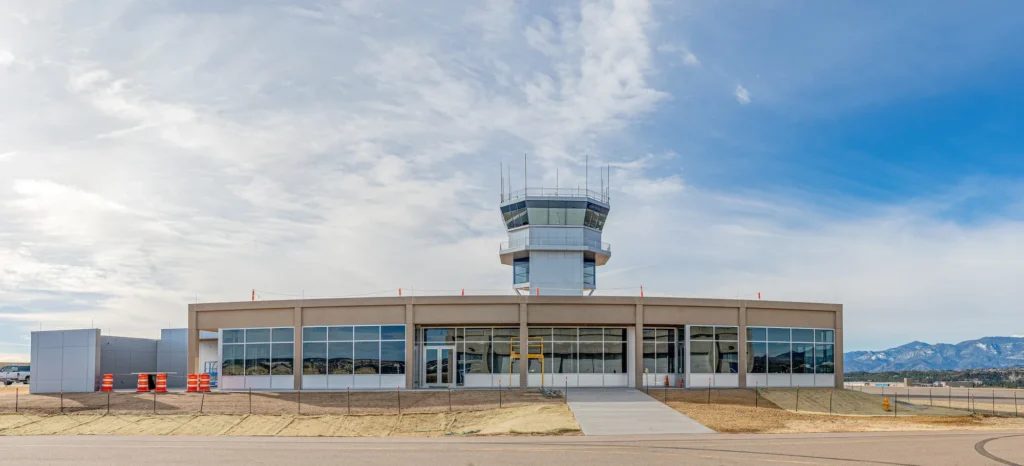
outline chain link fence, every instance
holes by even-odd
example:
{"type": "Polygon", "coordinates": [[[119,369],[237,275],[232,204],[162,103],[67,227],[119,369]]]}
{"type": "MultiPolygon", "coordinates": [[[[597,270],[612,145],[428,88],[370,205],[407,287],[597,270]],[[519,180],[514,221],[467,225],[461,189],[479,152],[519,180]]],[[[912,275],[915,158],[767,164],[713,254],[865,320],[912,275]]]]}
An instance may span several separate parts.
{"type": "Polygon", "coordinates": [[[88,393],[28,394],[28,386],[11,386],[0,390],[0,413],[49,414],[70,414],[74,413],[95,414],[229,414],[234,415],[253,414],[276,415],[294,414],[311,415],[348,415],[434,413],[453,411],[476,411],[541,404],[565,404],[563,392],[530,390],[434,390],[350,391],[330,392],[308,391],[272,392],[263,391],[192,393],[177,392],[161,393],[104,392],[88,393]]]}

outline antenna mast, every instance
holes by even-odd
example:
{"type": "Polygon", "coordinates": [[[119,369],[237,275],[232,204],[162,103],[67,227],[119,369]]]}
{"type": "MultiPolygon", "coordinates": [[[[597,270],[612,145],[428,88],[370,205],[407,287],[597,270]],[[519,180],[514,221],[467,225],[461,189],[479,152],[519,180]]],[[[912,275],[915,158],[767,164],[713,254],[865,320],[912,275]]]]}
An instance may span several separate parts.
{"type": "Polygon", "coordinates": [[[585,192],[589,190],[588,182],[589,170],[589,154],[585,154],[585,192]]]}

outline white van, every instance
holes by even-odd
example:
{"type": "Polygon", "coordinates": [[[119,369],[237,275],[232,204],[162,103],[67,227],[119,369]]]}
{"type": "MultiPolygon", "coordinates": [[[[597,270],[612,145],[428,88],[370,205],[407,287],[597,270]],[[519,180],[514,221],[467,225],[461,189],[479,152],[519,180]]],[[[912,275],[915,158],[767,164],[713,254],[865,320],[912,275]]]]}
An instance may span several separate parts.
{"type": "Polygon", "coordinates": [[[8,386],[14,383],[29,383],[30,379],[30,365],[11,365],[0,368],[0,382],[8,386]]]}

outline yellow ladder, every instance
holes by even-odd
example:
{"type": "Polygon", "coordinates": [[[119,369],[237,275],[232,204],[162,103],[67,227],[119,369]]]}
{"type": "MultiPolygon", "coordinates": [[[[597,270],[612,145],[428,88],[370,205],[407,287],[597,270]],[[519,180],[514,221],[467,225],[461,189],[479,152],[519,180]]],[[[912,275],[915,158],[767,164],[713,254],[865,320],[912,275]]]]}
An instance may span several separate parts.
{"type": "MultiPolygon", "coordinates": [[[[545,367],[543,347],[543,337],[528,337],[528,344],[526,356],[528,365],[530,359],[536,359],[540,361],[541,365],[541,387],[544,387],[544,379],[545,367]],[[532,352],[536,347],[539,352],[532,352]]],[[[517,338],[511,336],[510,341],[510,362],[509,366],[510,370],[510,381],[512,376],[512,366],[511,361],[523,358],[519,351],[520,344],[517,338]]]]}

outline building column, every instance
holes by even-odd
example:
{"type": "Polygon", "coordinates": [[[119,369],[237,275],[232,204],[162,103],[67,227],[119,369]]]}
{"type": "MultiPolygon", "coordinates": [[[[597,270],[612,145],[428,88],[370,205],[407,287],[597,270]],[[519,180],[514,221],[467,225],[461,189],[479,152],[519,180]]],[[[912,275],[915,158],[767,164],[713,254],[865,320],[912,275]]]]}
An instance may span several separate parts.
{"type": "Polygon", "coordinates": [[[634,387],[641,390],[644,385],[643,356],[643,334],[644,312],[643,304],[638,302],[635,307],[635,329],[634,344],[635,348],[634,353],[634,387]]]}
{"type": "Polygon", "coordinates": [[[527,356],[529,352],[528,323],[528,311],[526,303],[520,303],[519,315],[520,329],[520,343],[519,347],[520,361],[520,390],[526,390],[528,383],[528,372],[529,360],[527,356]]]}
{"type": "Polygon", "coordinates": [[[746,331],[747,321],[746,302],[744,301],[740,304],[739,313],[738,340],[738,365],[739,369],[738,378],[738,384],[741,389],[747,387],[746,377],[747,371],[746,331]]]}
{"type": "Polygon", "coordinates": [[[843,307],[840,303],[835,312],[835,329],[834,356],[835,388],[843,388],[844,386],[843,337],[843,307]]]}
{"type": "Polygon", "coordinates": [[[302,318],[302,307],[295,307],[293,311],[294,341],[294,347],[293,352],[294,356],[293,371],[293,389],[298,390],[302,389],[303,359],[302,351],[303,345],[303,340],[302,329],[303,325],[302,318]]]}
{"type": "Polygon", "coordinates": [[[188,318],[188,345],[187,374],[195,374],[199,372],[199,343],[200,331],[198,328],[198,312],[193,309],[189,309],[188,318]]]}
{"type": "Polygon", "coordinates": [[[414,387],[415,374],[417,373],[414,362],[416,361],[415,332],[414,305],[408,302],[405,306],[405,330],[406,348],[405,355],[406,359],[405,380],[405,385],[408,390],[414,387]]]}

